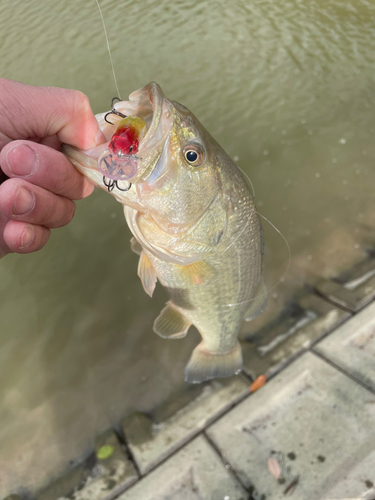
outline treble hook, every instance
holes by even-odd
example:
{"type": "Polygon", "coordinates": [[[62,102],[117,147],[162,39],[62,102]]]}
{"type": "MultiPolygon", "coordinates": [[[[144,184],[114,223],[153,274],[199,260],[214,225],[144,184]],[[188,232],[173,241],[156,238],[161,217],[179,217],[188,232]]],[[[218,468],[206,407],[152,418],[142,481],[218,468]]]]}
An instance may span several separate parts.
{"type": "Polygon", "coordinates": [[[107,187],[109,193],[110,192],[114,189],[114,188],[116,184],[116,181],[111,181],[113,180],[109,179],[109,183],[106,182],[106,180],[107,180],[105,176],[103,176],[103,182],[106,187],[107,187]]]}
{"type": "Polygon", "coordinates": [[[105,181],[107,180],[105,176],[103,176],[103,182],[106,187],[107,187],[108,191],[108,192],[112,192],[115,187],[121,191],[125,192],[130,190],[131,186],[132,188],[132,183],[129,183],[129,187],[125,189],[120,188],[118,185],[116,180],[112,181],[110,178],[108,183],[105,181]]]}
{"type": "Polygon", "coordinates": [[[125,192],[129,191],[132,186],[132,182],[131,184],[130,182],[128,187],[124,189],[120,188],[116,180],[115,183],[115,184],[118,190],[119,189],[121,191],[125,192]]]}
{"type": "Polygon", "coordinates": [[[106,122],[112,125],[114,125],[113,123],[108,120],[107,121],[107,116],[111,114],[114,114],[123,118],[126,118],[126,115],[125,115],[114,108],[114,101],[116,100],[120,102],[122,100],[117,97],[113,97],[111,101],[111,111],[107,113],[106,114],[104,118],[106,122]]]}

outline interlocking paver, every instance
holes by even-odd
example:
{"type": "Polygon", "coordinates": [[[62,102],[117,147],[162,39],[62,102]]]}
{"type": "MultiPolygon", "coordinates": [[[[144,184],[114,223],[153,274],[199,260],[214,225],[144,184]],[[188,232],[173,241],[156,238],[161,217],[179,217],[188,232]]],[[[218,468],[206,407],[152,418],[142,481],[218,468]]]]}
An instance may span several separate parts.
{"type": "Polygon", "coordinates": [[[290,485],[298,478],[293,495],[296,499],[321,500],[329,498],[328,494],[350,477],[349,483],[341,492],[342,496],[361,496],[368,488],[365,481],[374,481],[371,477],[360,476],[354,472],[360,462],[366,463],[366,470],[372,466],[375,476],[375,458],[373,454],[375,446],[375,404],[366,404],[372,398],[372,393],[312,353],[306,353],[275,377],[260,390],[249,397],[208,429],[207,433],[237,473],[245,486],[254,487],[253,497],[257,499],[278,500],[284,497],[284,492],[291,493],[290,485]],[[273,477],[266,466],[269,457],[276,457],[283,473],[278,480],[273,477]]]}
{"type": "Polygon", "coordinates": [[[117,500],[246,500],[248,495],[225,467],[217,455],[204,438],[200,436],[190,443],[150,474],[120,496],[117,500]]]}
{"type": "Polygon", "coordinates": [[[365,499],[374,500],[375,496],[375,491],[374,487],[375,481],[375,472],[374,468],[375,460],[375,448],[374,451],[366,456],[363,460],[356,460],[356,456],[351,457],[353,467],[346,476],[325,494],[322,496],[321,500],[335,499],[342,499],[346,497],[355,498],[358,494],[358,483],[362,483],[363,487],[363,491],[368,491],[361,495],[361,500],[365,499]]]}
{"type": "Polygon", "coordinates": [[[316,290],[322,295],[331,301],[339,305],[344,307],[353,312],[357,312],[371,302],[375,297],[375,259],[370,259],[359,263],[352,269],[334,281],[323,279],[318,282],[315,286],[316,290]]]}
{"type": "Polygon", "coordinates": [[[134,483],[139,478],[133,464],[128,458],[122,446],[112,430],[108,430],[96,439],[95,448],[95,455],[92,455],[91,466],[82,466],[77,467],[73,474],[64,476],[50,485],[37,496],[37,500],[110,500],[123,491],[127,487],[134,483]]]}
{"type": "Polygon", "coordinates": [[[213,419],[220,415],[232,405],[248,394],[249,384],[243,377],[239,376],[225,380],[213,381],[207,385],[198,397],[164,421],[156,423],[144,414],[136,413],[123,420],[123,429],[130,449],[142,474],[146,473],[207,426],[213,419]]]}
{"type": "Polygon", "coordinates": [[[262,374],[269,376],[280,370],[291,359],[308,348],[326,334],[350,317],[349,313],[331,304],[314,294],[308,293],[300,297],[294,308],[294,313],[271,324],[257,334],[242,342],[244,358],[244,370],[254,378],[262,374]]]}
{"type": "Polygon", "coordinates": [[[360,312],[318,344],[313,348],[356,378],[374,390],[375,390],[375,302],[360,312]]]}

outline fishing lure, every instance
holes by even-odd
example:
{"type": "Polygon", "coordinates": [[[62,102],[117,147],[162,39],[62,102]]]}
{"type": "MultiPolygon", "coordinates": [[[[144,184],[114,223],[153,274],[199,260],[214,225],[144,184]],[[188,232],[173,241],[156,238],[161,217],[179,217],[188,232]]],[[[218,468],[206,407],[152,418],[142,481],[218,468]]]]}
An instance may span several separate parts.
{"type": "MultiPolygon", "coordinates": [[[[111,111],[105,115],[105,121],[112,125],[114,124],[107,119],[107,115],[114,114],[122,118],[106,149],[100,157],[98,161],[98,168],[105,178],[111,179],[114,181],[126,181],[137,173],[137,162],[139,158],[136,156],[139,146],[147,131],[146,123],[139,116],[127,116],[117,110],[114,106],[114,101],[119,98],[115,97],[111,103],[111,111]]],[[[104,182],[110,192],[115,185],[113,182],[108,183],[104,182]]],[[[127,190],[132,186],[129,182],[129,187],[121,190],[127,190]]]]}

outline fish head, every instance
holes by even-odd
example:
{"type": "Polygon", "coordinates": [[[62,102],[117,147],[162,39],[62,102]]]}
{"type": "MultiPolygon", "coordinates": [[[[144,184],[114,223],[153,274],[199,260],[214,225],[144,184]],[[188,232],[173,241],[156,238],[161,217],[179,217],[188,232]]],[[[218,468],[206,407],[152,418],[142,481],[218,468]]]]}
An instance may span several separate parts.
{"type": "Polygon", "coordinates": [[[106,138],[106,142],[90,150],[82,151],[67,145],[63,145],[63,151],[80,172],[84,175],[96,186],[108,191],[121,203],[151,215],[163,229],[173,231],[182,226],[189,226],[200,218],[222,190],[220,171],[220,148],[191,112],[183,106],[166,98],[158,84],[151,82],[143,88],[132,93],[127,101],[117,102],[114,106],[115,113],[103,113],[96,116],[100,128],[106,138]]]}

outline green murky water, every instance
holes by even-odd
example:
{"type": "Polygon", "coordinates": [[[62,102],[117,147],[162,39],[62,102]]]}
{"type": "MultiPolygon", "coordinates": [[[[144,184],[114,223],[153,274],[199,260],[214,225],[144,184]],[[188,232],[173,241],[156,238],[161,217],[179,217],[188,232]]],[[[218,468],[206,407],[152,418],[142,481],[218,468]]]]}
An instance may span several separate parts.
{"type": "MultiPolygon", "coordinates": [[[[122,98],[151,80],[159,82],[166,95],[188,106],[253,181],[259,211],[274,223],[287,238],[293,255],[290,270],[283,283],[271,291],[271,300],[265,316],[248,330],[275,316],[295,290],[307,280],[312,281],[317,276],[332,276],[365,256],[366,250],[374,245],[375,69],[375,2],[357,0],[325,2],[321,0],[275,2],[268,0],[190,2],[101,0],[122,98]]],[[[137,258],[129,249],[130,234],[122,215],[121,206],[103,192],[96,192],[91,198],[77,203],[76,217],[68,227],[55,231],[45,250],[29,256],[8,256],[0,262],[0,497],[21,485],[34,490],[67,467],[69,460],[78,457],[91,446],[94,435],[133,409],[149,410],[183,387],[183,368],[199,338],[193,330],[184,340],[169,342],[158,338],[152,331],[152,323],[166,299],[160,288],[152,300],[144,293],[136,273],[137,258]]],[[[106,109],[116,93],[99,15],[94,0],[1,1],[0,6],[0,75],[31,84],[79,88],[89,96],[95,113],[106,109]]],[[[280,236],[266,224],[265,276],[269,288],[277,282],[287,266],[287,250],[280,236]]]]}

